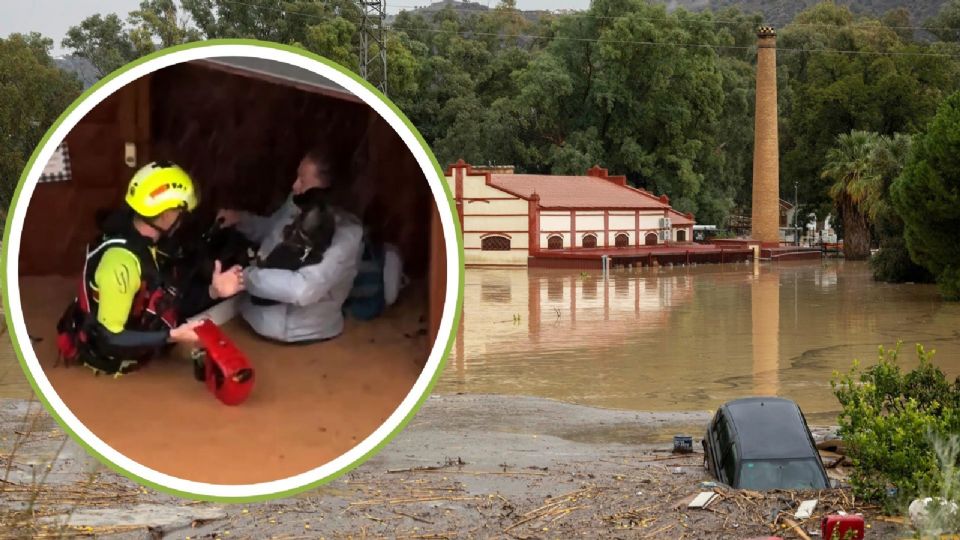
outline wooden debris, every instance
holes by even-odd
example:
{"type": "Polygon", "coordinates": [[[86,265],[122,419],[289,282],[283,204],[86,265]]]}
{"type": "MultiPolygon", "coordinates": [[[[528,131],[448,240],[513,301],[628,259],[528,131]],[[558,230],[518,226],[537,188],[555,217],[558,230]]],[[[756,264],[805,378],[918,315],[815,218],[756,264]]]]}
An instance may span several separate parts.
{"type": "Polygon", "coordinates": [[[416,516],[395,510],[392,510],[393,513],[402,516],[407,517],[416,521],[423,523],[429,524],[433,524],[433,522],[427,520],[416,516]]]}
{"type": "Polygon", "coordinates": [[[717,498],[717,494],[711,491],[704,491],[706,492],[701,492],[695,496],[693,500],[686,506],[689,508],[694,508],[698,509],[706,507],[717,498]]]}
{"type": "Polygon", "coordinates": [[[816,448],[819,450],[824,450],[837,453],[843,455],[846,453],[844,444],[842,440],[837,438],[832,439],[828,439],[816,444],[816,448]]]}
{"type": "Polygon", "coordinates": [[[477,500],[482,498],[477,496],[427,496],[425,497],[410,497],[390,499],[376,499],[353,502],[347,506],[362,506],[388,504],[406,504],[424,502],[445,501],[468,500],[477,500]]]}
{"type": "Polygon", "coordinates": [[[804,540],[811,540],[810,536],[795,522],[788,518],[784,518],[784,523],[786,524],[804,540]]]}
{"type": "Polygon", "coordinates": [[[553,518],[548,521],[555,521],[577,510],[588,506],[575,504],[583,498],[588,499],[596,495],[601,489],[594,487],[588,487],[556,497],[548,503],[538,508],[521,515],[519,520],[503,530],[504,533],[508,533],[509,531],[526,523],[543,518],[553,518]]]}
{"type": "Polygon", "coordinates": [[[813,499],[809,500],[806,500],[801,503],[797,511],[794,515],[795,518],[802,521],[808,518],[812,515],[815,508],[818,502],[818,499],[813,499]]]}

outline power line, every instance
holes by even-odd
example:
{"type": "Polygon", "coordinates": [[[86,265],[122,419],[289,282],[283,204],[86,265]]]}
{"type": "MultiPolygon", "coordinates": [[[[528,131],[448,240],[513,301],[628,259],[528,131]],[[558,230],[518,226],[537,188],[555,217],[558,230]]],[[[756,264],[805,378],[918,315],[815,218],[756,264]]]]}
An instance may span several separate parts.
{"type": "MultiPolygon", "coordinates": [[[[716,50],[754,50],[756,46],[717,45],[713,44],[664,42],[586,38],[562,36],[536,35],[519,33],[515,34],[508,34],[488,32],[450,30],[439,28],[423,28],[416,31],[453,34],[464,37],[479,36],[486,36],[502,38],[517,38],[550,41],[566,41],[623,45],[652,46],[673,46],[699,48],[710,48],[716,50]]],[[[953,58],[960,58],[960,54],[896,51],[867,51],[836,49],[820,49],[790,48],[776,47],[777,52],[810,53],[826,53],[856,55],[953,58]]],[[[297,12],[242,2],[235,0],[220,0],[224,3],[242,5],[271,10],[318,20],[327,20],[324,17],[309,13],[297,12]]],[[[384,25],[385,29],[396,30],[392,25],[384,25]]]]}
{"type": "MultiPolygon", "coordinates": [[[[632,14],[612,16],[598,15],[591,14],[583,11],[558,13],[547,10],[529,10],[526,12],[545,12],[558,17],[609,20],[626,19],[654,22],[667,22],[701,24],[756,25],[752,20],[720,19],[681,19],[677,17],[640,17],[632,14]]],[[[791,22],[786,26],[795,27],[812,27],[838,29],[870,29],[919,30],[933,31],[938,30],[960,31],[958,28],[944,27],[904,26],[888,26],[878,22],[877,24],[857,24],[841,25],[826,23],[807,23],[791,22]]],[[[223,3],[244,5],[261,9],[283,12],[290,14],[319,19],[319,17],[313,14],[292,11],[255,4],[246,3],[234,0],[219,0],[223,3]]],[[[497,8],[487,9],[465,6],[452,8],[455,11],[471,11],[483,13],[495,13],[497,8]]],[[[390,4],[395,7],[414,9],[419,9],[425,6],[406,4],[390,4]]],[[[522,14],[526,11],[513,8],[504,11],[522,14]]],[[[328,2],[324,1],[316,4],[327,6],[328,2]]],[[[426,12],[433,15],[441,10],[426,12]]]]}
{"type": "MultiPolygon", "coordinates": [[[[633,20],[639,20],[655,22],[669,22],[717,24],[728,24],[732,25],[747,24],[754,25],[751,20],[721,19],[681,19],[677,17],[638,17],[634,15],[596,15],[583,11],[558,13],[548,10],[522,10],[515,8],[504,8],[503,11],[520,14],[527,13],[538,13],[542,12],[556,16],[576,18],[585,18],[605,20],[615,20],[628,17],[633,20]]],[[[815,27],[845,29],[850,28],[912,30],[925,30],[929,31],[940,30],[959,30],[950,27],[898,26],[890,26],[882,24],[878,20],[877,24],[859,24],[841,25],[826,23],[807,23],[791,22],[787,26],[815,27]]],[[[457,6],[446,4],[454,11],[469,12],[492,13],[496,12],[497,8],[485,9],[481,7],[457,6]]],[[[396,7],[418,9],[424,7],[416,5],[390,4],[396,7]]],[[[745,17],[752,17],[756,15],[744,13],[745,17]]],[[[438,9],[427,13],[438,13],[438,9]]],[[[687,12],[693,14],[698,14],[704,12],[687,12]]]]}
{"type": "MultiPolygon", "coordinates": [[[[556,40],[605,44],[650,46],[671,46],[736,50],[754,50],[756,46],[719,45],[698,43],[657,42],[649,41],[604,39],[522,34],[508,34],[487,32],[465,31],[459,31],[443,29],[417,29],[417,31],[457,34],[464,37],[479,36],[489,36],[503,38],[524,38],[537,40],[552,41],[556,40]]],[[[775,47],[777,52],[802,52],[848,54],[876,55],[881,56],[920,56],[937,57],[960,58],[960,54],[914,52],[898,51],[868,51],[833,49],[812,49],[775,47]]],[[[387,27],[393,29],[392,25],[387,27]]]]}

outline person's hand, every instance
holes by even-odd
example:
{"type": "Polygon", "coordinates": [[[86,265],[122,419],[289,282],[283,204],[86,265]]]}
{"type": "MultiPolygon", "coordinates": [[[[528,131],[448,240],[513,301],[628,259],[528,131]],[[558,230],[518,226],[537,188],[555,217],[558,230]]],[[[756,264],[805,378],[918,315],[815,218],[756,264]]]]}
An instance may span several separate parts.
{"type": "Polygon", "coordinates": [[[217,220],[221,222],[221,227],[230,227],[235,225],[241,220],[242,212],[238,210],[228,209],[222,209],[218,211],[217,220]]]}
{"type": "Polygon", "coordinates": [[[221,263],[218,259],[214,264],[212,280],[210,288],[211,298],[215,299],[231,297],[244,289],[244,285],[242,269],[238,264],[223,272],[221,263]]]}
{"type": "Polygon", "coordinates": [[[193,344],[199,341],[199,337],[196,332],[196,328],[204,321],[199,320],[197,321],[187,322],[175,328],[170,331],[170,341],[174,343],[193,344]]]}

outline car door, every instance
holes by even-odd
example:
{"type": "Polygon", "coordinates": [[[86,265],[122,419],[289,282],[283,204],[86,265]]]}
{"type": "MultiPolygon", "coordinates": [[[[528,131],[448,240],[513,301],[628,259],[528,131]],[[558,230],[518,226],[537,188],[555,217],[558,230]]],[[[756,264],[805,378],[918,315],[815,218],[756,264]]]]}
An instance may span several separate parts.
{"type": "Polygon", "coordinates": [[[731,423],[724,415],[723,421],[718,429],[718,437],[720,449],[717,459],[718,478],[724,483],[733,486],[736,475],[736,448],[731,423]]]}
{"type": "Polygon", "coordinates": [[[717,435],[718,424],[720,416],[719,410],[711,420],[708,425],[703,443],[705,453],[704,458],[705,466],[710,474],[716,475],[718,461],[716,457],[719,450],[718,446],[717,435]]]}
{"type": "Polygon", "coordinates": [[[725,483],[729,483],[729,477],[725,473],[723,465],[727,458],[729,451],[730,438],[729,437],[729,423],[722,408],[717,413],[712,432],[713,441],[713,445],[711,453],[712,471],[719,481],[725,483]]]}
{"type": "Polygon", "coordinates": [[[805,417],[798,405],[797,409],[802,426],[807,436],[810,446],[810,450],[813,454],[813,458],[817,465],[826,487],[830,487],[831,484],[830,479],[823,464],[820,454],[805,417]]]}

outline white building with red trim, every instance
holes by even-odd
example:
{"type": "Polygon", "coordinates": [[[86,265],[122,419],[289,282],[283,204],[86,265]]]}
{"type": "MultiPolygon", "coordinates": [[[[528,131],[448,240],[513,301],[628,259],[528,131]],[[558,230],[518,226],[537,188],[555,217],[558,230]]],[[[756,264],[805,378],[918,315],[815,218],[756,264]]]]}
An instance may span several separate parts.
{"type": "Polygon", "coordinates": [[[526,266],[531,258],[574,253],[623,253],[650,249],[655,246],[686,244],[692,241],[694,219],[692,214],[684,214],[671,208],[667,195],[658,195],[627,185],[626,176],[610,176],[605,168],[594,167],[581,176],[514,174],[511,167],[482,168],[470,166],[461,160],[447,169],[445,177],[455,201],[463,233],[466,264],[526,266]]]}

